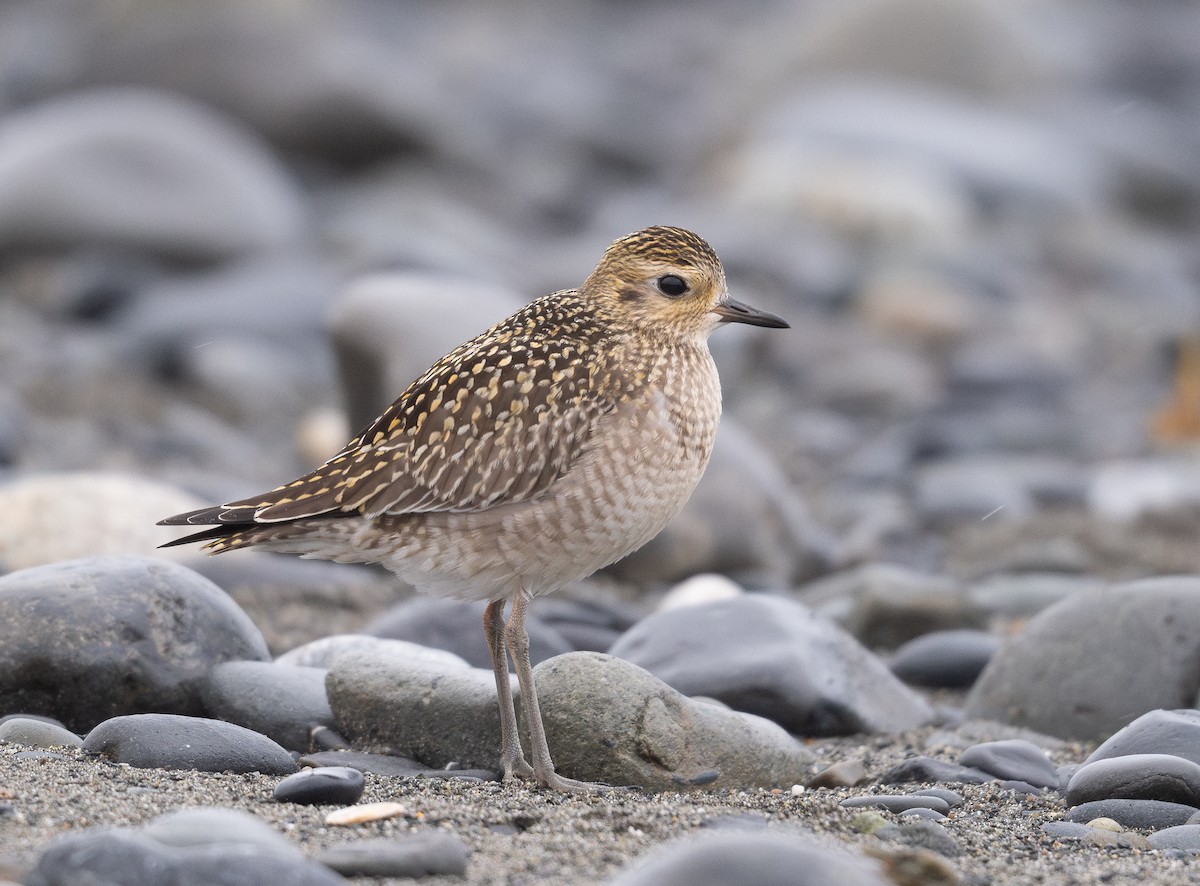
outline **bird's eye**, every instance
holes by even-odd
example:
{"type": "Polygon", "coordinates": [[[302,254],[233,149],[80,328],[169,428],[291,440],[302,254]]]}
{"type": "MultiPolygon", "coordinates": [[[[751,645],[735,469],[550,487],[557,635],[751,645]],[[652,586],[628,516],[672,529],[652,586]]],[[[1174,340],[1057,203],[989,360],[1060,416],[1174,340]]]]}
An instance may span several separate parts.
{"type": "Polygon", "coordinates": [[[676,275],[668,274],[659,277],[656,282],[658,290],[669,297],[679,297],[688,291],[688,284],[684,279],[676,275]]]}

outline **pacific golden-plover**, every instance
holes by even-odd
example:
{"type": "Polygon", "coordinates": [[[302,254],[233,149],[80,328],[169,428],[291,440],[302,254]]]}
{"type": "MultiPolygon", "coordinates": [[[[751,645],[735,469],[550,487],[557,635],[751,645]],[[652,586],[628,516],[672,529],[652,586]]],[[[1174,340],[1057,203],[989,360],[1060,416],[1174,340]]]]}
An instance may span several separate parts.
{"type": "Polygon", "coordinates": [[[783,329],[785,320],[730,298],[719,258],[702,238],[678,227],[654,226],[614,241],[581,287],[544,296],[440,359],[357,437],[315,471],[264,494],[164,519],[161,524],[212,526],[169,544],[203,541],[212,553],[252,547],[338,561],[380,563],[423,592],[488,601],[483,618],[499,699],[504,779],[531,778],[547,788],[580,791],[598,787],[556,774],[549,752],[531,671],[525,615],[529,600],[589,575],[638,549],[662,530],[688,500],[708,462],[721,410],[720,385],[706,339],[717,326],[730,322],[783,329]],[[514,661],[530,738],[532,765],[523,757],[505,651],[514,661]]]}

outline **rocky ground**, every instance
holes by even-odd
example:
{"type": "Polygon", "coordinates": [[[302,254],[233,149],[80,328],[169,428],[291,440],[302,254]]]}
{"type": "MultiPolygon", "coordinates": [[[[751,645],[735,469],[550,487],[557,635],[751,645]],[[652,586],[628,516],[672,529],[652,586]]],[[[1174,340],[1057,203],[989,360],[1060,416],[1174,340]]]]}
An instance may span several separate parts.
{"type": "Polygon", "coordinates": [[[693,833],[704,837],[663,866],[733,864],[723,882],[783,882],[1178,883],[1199,851],[1200,710],[1200,271],[1195,244],[1200,228],[1200,15],[1188,4],[931,0],[523,5],[506,16],[475,0],[438,4],[319,0],[281,4],[15,1],[0,8],[0,717],[0,829],[0,879],[79,883],[72,856],[122,882],[337,882],[324,849],[385,835],[387,864],[449,882],[669,882],[635,867],[662,844],[693,833]],[[156,547],[175,536],[158,518],[275,486],[326,459],[436,357],[540,293],[578,283],[613,238],[656,222],[694,228],[722,255],[733,295],[791,320],[788,332],[724,328],[711,340],[725,390],[725,417],[709,471],[685,513],[640,553],[532,608],[531,633],[554,751],[566,774],[657,789],[586,798],[552,796],[493,783],[496,723],[477,610],[422,598],[370,568],[156,547]],[[328,813],[377,801],[401,804],[389,819],[327,826],[328,813]],[[952,790],[862,810],[843,799],[952,790]],[[299,764],[324,768],[273,793],[299,764]],[[316,788],[324,806],[290,802],[316,788]],[[193,806],[223,811],[160,819],[193,806]]]}

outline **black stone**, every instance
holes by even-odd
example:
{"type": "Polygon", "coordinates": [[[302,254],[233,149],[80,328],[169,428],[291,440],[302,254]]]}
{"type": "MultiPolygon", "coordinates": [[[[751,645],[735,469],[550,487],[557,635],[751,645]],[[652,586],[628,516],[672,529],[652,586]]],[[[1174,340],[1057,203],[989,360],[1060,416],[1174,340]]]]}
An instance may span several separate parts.
{"type": "Polygon", "coordinates": [[[84,750],[138,768],[186,769],[212,772],[261,773],[272,775],[283,775],[295,772],[298,766],[288,752],[265,736],[236,725],[214,720],[166,714],[142,714],[114,718],[101,723],[88,734],[83,743],[84,750]]]}
{"type": "Polygon", "coordinates": [[[352,805],[360,799],[366,786],[362,772],[354,768],[342,766],[305,769],[283,778],[273,790],[276,801],[305,805],[352,805]]]}

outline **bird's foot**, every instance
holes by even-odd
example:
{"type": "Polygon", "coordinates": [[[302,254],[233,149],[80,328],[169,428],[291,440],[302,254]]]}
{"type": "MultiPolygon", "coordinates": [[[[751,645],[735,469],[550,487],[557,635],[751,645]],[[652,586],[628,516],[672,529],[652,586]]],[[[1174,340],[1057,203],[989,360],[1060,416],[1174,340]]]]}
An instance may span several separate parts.
{"type": "Polygon", "coordinates": [[[535,770],[525,758],[521,752],[517,752],[514,756],[502,759],[503,775],[502,780],[506,783],[516,780],[532,780],[536,778],[535,770]]]}
{"type": "Polygon", "coordinates": [[[552,769],[536,773],[533,777],[539,785],[545,788],[566,793],[583,794],[600,794],[628,790],[628,788],[599,783],[587,782],[569,778],[560,775],[552,769]]]}

